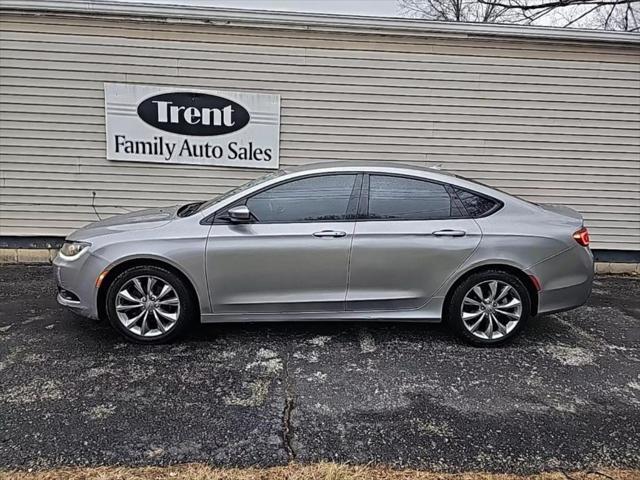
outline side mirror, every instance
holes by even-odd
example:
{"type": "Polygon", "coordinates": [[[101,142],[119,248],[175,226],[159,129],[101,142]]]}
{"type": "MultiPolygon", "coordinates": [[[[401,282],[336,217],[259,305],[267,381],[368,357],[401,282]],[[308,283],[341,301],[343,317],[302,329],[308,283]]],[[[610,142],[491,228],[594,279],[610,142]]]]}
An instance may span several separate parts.
{"type": "Polygon", "coordinates": [[[248,222],[251,218],[251,213],[247,206],[243,205],[239,205],[229,209],[227,212],[229,219],[233,222],[248,222]]]}

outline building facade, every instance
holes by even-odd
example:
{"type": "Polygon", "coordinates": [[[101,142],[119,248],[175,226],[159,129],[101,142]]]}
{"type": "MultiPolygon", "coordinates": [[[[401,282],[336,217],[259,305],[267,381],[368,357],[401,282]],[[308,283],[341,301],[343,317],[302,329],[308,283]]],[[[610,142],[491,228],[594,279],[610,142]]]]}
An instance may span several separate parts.
{"type": "Polygon", "coordinates": [[[205,89],[275,95],[279,96],[279,164],[283,166],[338,160],[394,161],[418,165],[435,165],[536,202],[565,204],[581,212],[592,235],[592,248],[613,254],[640,255],[640,35],[524,27],[447,24],[395,19],[240,11],[109,2],[6,1],[0,5],[0,237],[63,236],[91,221],[135,209],[207,199],[265,173],[256,167],[108,160],[105,130],[105,84],[138,85],[185,89],[205,89]]]}

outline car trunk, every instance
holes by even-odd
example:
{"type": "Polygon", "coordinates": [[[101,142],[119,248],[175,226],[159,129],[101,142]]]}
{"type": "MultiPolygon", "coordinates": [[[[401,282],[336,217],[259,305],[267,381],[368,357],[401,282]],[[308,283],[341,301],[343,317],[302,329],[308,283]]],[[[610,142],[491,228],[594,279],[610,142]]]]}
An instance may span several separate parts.
{"type": "Polygon", "coordinates": [[[562,216],[568,218],[574,219],[577,227],[583,226],[583,218],[581,214],[575,210],[569,207],[563,205],[549,204],[538,204],[539,207],[545,210],[562,216]]]}

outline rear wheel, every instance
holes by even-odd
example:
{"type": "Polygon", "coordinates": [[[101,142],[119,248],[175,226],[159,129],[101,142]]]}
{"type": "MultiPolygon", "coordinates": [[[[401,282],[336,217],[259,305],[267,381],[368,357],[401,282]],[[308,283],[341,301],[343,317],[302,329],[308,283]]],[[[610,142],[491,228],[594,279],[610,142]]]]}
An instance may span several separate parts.
{"type": "Polygon", "coordinates": [[[121,272],[109,287],[106,297],[106,309],[111,325],[127,339],[137,343],[153,344],[169,342],[181,334],[195,316],[194,300],[183,280],[168,270],[154,266],[136,266],[121,272]]]}
{"type": "Polygon", "coordinates": [[[490,346],[503,344],[513,338],[530,317],[531,307],[530,295],[520,279],[515,275],[502,271],[490,270],[473,274],[467,278],[456,287],[448,306],[448,321],[462,338],[473,345],[484,346],[490,346]]]}

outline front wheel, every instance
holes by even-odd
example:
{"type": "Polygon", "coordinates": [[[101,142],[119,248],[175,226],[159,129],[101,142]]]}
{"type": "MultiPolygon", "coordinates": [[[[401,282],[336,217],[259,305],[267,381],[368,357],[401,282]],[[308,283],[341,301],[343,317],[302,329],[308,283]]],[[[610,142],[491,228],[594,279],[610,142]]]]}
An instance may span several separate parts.
{"type": "Polygon", "coordinates": [[[459,336],[469,343],[479,346],[493,346],[502,344],[514,337],[530,317],[531,307],[531,301],[529,293],[519,278],[509,273],[495,270],[472,274],[456,287],[448,306],[447,319],[459,336]]]}
{"type": "Polygon", "coordinates": [[[118,275],[109,287],[106,297],[106,311],[111,325],[127,339],[137,343],[152,344],[165,343],[174,339],[182,333],[194,317],[194,302],[189,290],[182,279],[166,269],[154,266],[137,266],[128,269],[118,275]]]}

